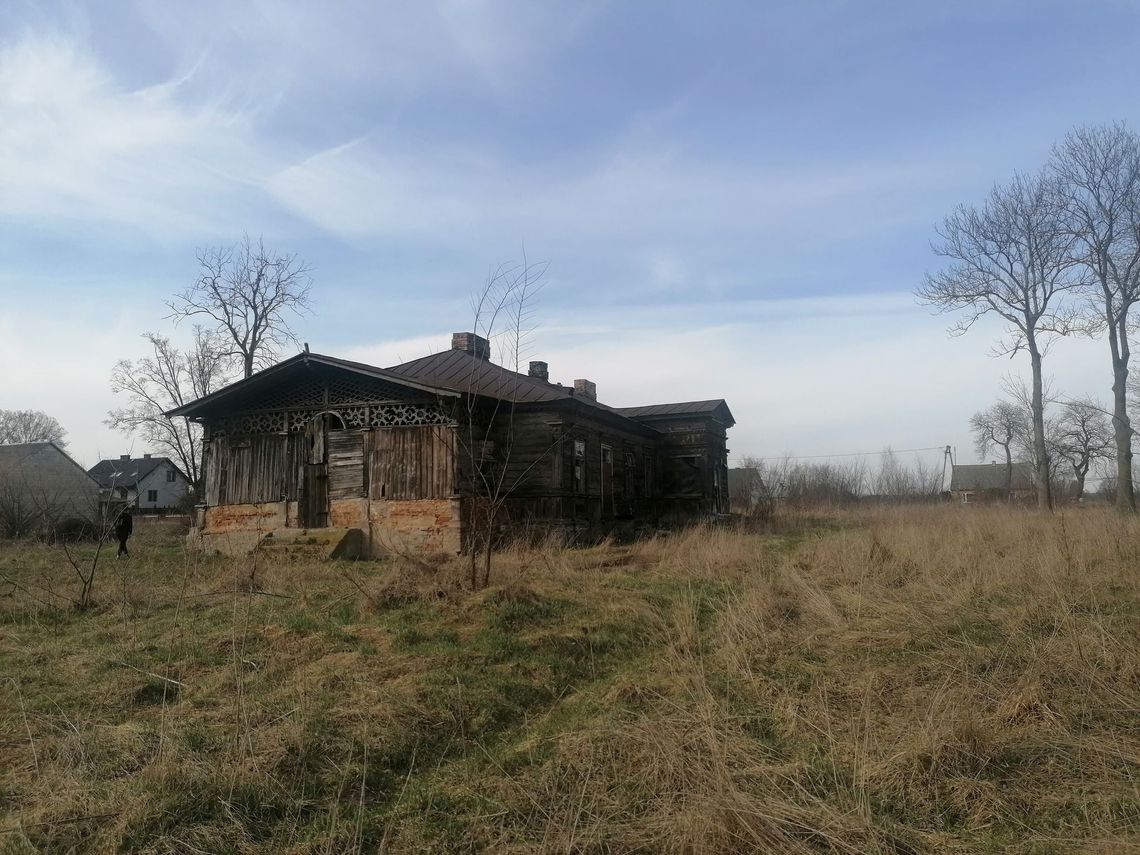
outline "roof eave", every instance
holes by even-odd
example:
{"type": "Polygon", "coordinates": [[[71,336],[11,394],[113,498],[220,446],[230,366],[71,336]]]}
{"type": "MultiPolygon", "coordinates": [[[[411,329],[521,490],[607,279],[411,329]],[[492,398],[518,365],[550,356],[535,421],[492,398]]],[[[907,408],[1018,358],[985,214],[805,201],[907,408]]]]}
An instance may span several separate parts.
{"type": "Polygon", "coordinates": [[[306,364],[313,363],[343,370],[381,380],[443,397],[458,397],[458,393],[448,390],[423,384],[386,370],[363,365],[350,363],[320,354],[302,353],[281,362],[187,404],[163,413],[168,418],[179,417],[194,418],[194,413],[231,395],[240,389],[247,389],[251,383],[263,381],[265,377],[278,373],[297,364],[306,364]]]}

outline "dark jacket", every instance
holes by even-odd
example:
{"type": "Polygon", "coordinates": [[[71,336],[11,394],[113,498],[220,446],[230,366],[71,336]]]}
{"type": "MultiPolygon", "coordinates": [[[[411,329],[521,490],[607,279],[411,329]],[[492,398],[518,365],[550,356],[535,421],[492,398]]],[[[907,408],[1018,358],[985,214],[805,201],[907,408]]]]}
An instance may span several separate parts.
{"type": "Polygon", "coordinates": [[[125,511],[117,520],[114,531],[117,538],[124,539],[130,536],[133,531],[133,517],[125,511]]]}

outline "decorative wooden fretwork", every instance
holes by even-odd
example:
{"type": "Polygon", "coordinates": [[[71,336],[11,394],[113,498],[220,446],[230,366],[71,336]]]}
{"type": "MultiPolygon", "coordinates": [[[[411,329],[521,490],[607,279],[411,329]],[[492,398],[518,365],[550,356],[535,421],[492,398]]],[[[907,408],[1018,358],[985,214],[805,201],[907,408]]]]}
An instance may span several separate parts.
{"type": "Polygon", "coordinates": [[[393,426],[449,425],[454,423],[444,408],[434,402],[403,400],[412,395],[423,395],[401,384],[380,378],[346,373],[334,375],[315,375],[259,391],[237,405],[234,412],[210,420],[207,426],[211,434],[253,434],[301,432],[320,413],[334,413],[346,428],[364,429],[393,426]]]}
{"type": "Polygon", "coordinates": [[[301,432],[316,416],[326,412],[337,416],[347,428],[369,428],[397,426],[451,425],[453,420],[440,405],[429,403],[379,402],[355,403],[345,406],[319,405],[281,410],[237,413],[220,418],[210,425],[211,436],[223,434],[251,434],[301,432]]]}
{"type": "Polygon", "coordinates": [[[349,406],[347,407],[342,407],[337,411],[347,428],[363,428],[368,425],[369,415],[369,407],[365,406],[349,406]]]}
{"type": "Polygon", "coordinates": [[[369,422],[369,427],[435,425],[444,425],[452,423],[452,419],[437,405],[425,404],[399,403],[369,408],[369,422]]]}
{"type": "Polygon", "coordinates": [[[243,430],[230,432],[251,433],[280,433],[285,431],[286,413],[282,411],[264,412],[252,413],[243,417],[243,430]]]}

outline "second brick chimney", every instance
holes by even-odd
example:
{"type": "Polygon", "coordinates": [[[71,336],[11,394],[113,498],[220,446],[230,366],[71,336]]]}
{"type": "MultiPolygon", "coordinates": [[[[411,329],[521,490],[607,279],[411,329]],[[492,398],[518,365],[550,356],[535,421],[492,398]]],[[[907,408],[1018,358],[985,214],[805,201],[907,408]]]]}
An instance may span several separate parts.
{"type": "Polygon", "coordinates": [[[490,360],[490,346],[488,340],[472,332],[457,332],[452,334],[452,349],[465,352],[484,360],[490,360]]]}
{"type": "Polygon", "coordinates": [[[549,382],[549,375],[548,364],[543,361],[530,361],[528,375],[533,378],[546,382],[549,382]]]}
{"type": "Polygon", "coordinates": [[[595,401],[597,400],[596,383],[587,379],[575,379],[574,384],[575,395],[581,397],[585,397],[595,401]]]}

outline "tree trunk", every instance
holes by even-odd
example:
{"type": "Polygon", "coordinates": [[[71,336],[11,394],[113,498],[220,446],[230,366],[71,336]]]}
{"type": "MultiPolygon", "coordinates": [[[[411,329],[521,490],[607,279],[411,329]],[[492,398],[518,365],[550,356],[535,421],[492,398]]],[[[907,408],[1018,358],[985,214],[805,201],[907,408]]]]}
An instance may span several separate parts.
{"type": "Polygon", "coordinates": [[[1121,512],[1136,512],[1136,503],[1132,473],[1132,432],[1127,407],[1127,387],[1129,351],[1125,318],[1121,317],[1117,324],[1109,324],[1109,339],[1113,371],[1113,424],[1116,455],[1117,482],[1116,505],[1121,512]]]}
{"type": "Polygon", "coordinates": [[[1003,447],[1006,457],[1006,470],[1005,489],[1006,503],[1012,503],[1012,456],[1011,447],[1012,441],[1006,443],[1003,447]]]}
{"type": "Polygon", "coordinates": [[[1037,483],[1038,507],[1042,510],[1052,510],[1051,488],[1049,474],[1049,462],[1047,454],[1044,428],[1043,401],[1042,357],[1038,349],[1034,338],[1030,337],[1027,341],[1031,359],[1032,379],[1032,392],[1031,409],[1035,466],[1035,479],[1037,483]]]}
{"type": "Polygon", "coordinates": [[[249,378],[254,372],[254,355],[251,351],[243,354],[243,366],[244,378],[249,378]]]}
{"type": "Polygon", "coordinates": [[[1074,493],[1073,502],[1078,503],[1082,500],[1085,487],[1086,471],[1078,469],[1075,472],[1076,487],[1074,493]]]}

